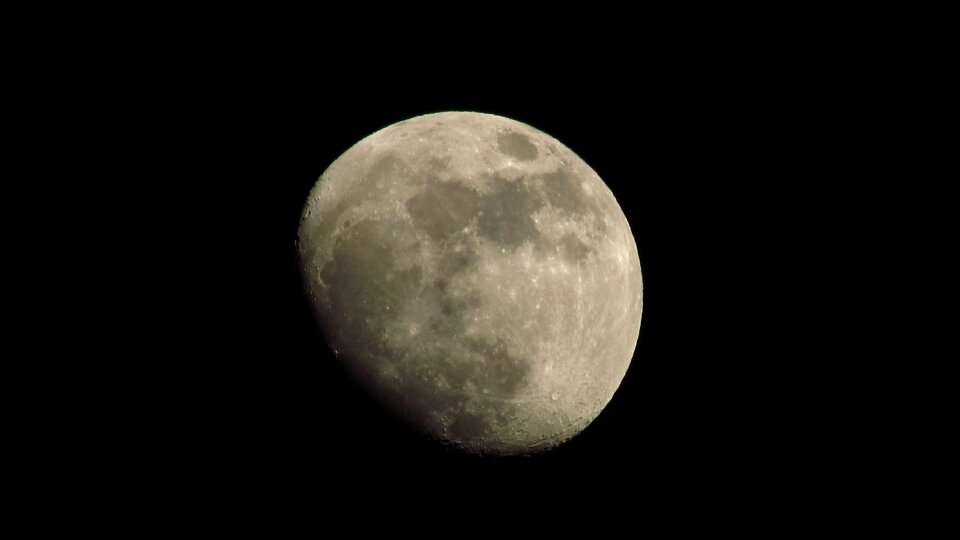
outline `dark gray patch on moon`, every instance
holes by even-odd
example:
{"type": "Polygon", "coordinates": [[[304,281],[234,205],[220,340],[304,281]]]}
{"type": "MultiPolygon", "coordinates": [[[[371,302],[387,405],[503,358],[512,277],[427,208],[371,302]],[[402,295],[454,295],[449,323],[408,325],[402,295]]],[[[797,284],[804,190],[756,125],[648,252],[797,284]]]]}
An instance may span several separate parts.
{"type": "Polygon", "coordinates": [[[466,271],[476,267],[479,262],[479,257],[473,249],[468,247],[458,246],[458,249],[454,249],[447,253],[441,258],[439,266],[439,274],[442,276],[452,276],[466,271]]]}
{"type": "Polygon", "coordinates": [[[421,336],[425,342],[431,339],[431,335],[455,336],[462,332],[466,329],[466,311],[475,303],[471,299],[455,297],[451,294],[446,280],[441,280],[423,288],[417,300],[433,314],[426,322],[428,334],[421,336]]]}
{"type": "Polygon", "coordinates": [[[444,171],[448,171],[449,169],[451,159],[450,156],[434,156],[429,159],[428,169],[432,171],[439,173],[444,171]]]}
{"type": "Polygon", "coordinates": [[[395,257],[392,246],[396,245],[396,227],[389,221],[360,220],[338,237],[331,260],[324,265],[321,274],[329,301],[323,317],[338,323],[324,325],[335,330],[331,338],[362,382],[373,381],[383,362],[393,364],[399,379],[395,388],[372,386],[394,410],[416,424],[423,424],[423,411],[435,411],[448,419],[447,433],[457,445],[494,438],[511,413],[508,404],[529,382],[530,362],[512,355],[504,342],[462,337],[467,327],[469,314],[481,304],[476,294],[453,293],[448,280],[475,267],[479,258],[470,245],[456,244],[440,258],[441,277],[435,282],[423,283],[421,267],[416,266],[406,271],[394,270],[395,257]],[[431,317],[413,347],[384,338],[383,330],[411,303],[424,304],[431,317]],[[460,353],[449,344],[459,342],[464,345],[460,353]],[[474,403],[475,410],[465,408],[468,401],[474,403]],[[462,357],[463,350],[476,357],[462,357]],[[483,399],[486,394],[497,399],[483,399]]]}
{"type": "MultiPolygon", "coordinates": [[[[402,349],[388,353],[404,360],[397,364],[401,382],[391,399],[418,425],[424,425],[423,411],[433,411],[445,417],[449,423],[446,427],[448,437],[452,436],[452,442],[459,444],[470,443],[487,438],[493,439],[510,417],[510,402],[529,382],[530,362],[511,355],[502,341],[489,342],[473,338],[467,338],[462,341],[468,350],[483,358],[479,362],[472,358],[458,357],[454,350],[444,345],[437,347],[427,345],[415,353],[402,349]],[[475,409],[468,411],[465,405],[473,401],[475,409]],[[483,399],[488,395],[495,399],[483,399]]],[[[445,325],[440,327],[430,328],[422,339],[422,343],[447,343],[459,336],[462,329],[445,325]]]]}
{"type": "Polygon", "coordinates": [[[531,364],[515,357],[509,353],[505,342],[499,338],[492,343],[469,337],[465,342],[475,351],[484,356],[485,361],[482,365],[478,365],[477,381],[478,385],[496,397],[505,398],[513,397],[524,386],[531,364]]]}
{"type": "Polygon", "coordinates": [[[530,161],[538,158],[538,151],[536,146],[524,135],[513,132],[508,132],[499,135],[497,139],[498,147],[501,152],[522,161],[530,161]]]}
{"type": "Polygon", "coordinates": [[[544,193],[552,206],[574,214],[583,215],[595,209],[580,184],[580,179],[575,175],[561,168],[559,171],[543,174],[543,185],[544,193]]]}
{"type": "Polygon", "coordinates": [[[582,186],[580,176],[562,168],[556,171],[544,174],[540,176],[543,193],[552,206],[561,210],[573,216],[586,218],[592,221],[598,233],[602,235],[606,232],[606,223],[604,219],[604,214],[596,198],[585,191],[582,186]]]}
{"type": "Polygon", "coordinates": [[[460,412],[455,416],[455,420],[448,429],[450,435],[458,439],[465,440],[470,440],[478,438],[488,429],[488,424],[482,417],[475,414],[460,412]]]}
{"type": "Polygon", "coordinates": [[[440,182],[435,180],[430,182],[419,192],[407,201],[406,207],[415,225],[426,232],[434,239],[442,239],[465,228],[473,218],[478,198],[477,194],[458,182],[440,182]]]}
{"type": "Polygon", "coordinates": [[[397,178],[401,178],[405,176],[409,173],[409,168],[403,161],[393,154],[387,154],[377,160],[367,173],[367,181],[376,185],[377,181],[397,178]]]}
{"type": "Polygon", "coordinates": [[[335,323],[328,326],[336,329],[338,345],[345,350],[362,350],[379,337],[380,330],[388,321],[393,320],[402,307],[415,298],[420,287],[423,272],[418,265],[402,273],[394,270],[394,257],[391,245],[391,234],[396,235],[386,223],[368,220],[359,222],[341,235],[336,242],[333,257],[321,270],[321,278],[325,284],[330,303],[330,312],[326,314],[335,323]]]}
{"type": "Polygon", "coordinates": [[[567,262],[578,263],[586,260],[592,250],[585,244],[573,233],[569,233],[562,237],[559,246],[561,255],[567,262]]]}
{"type": "Polygon", "coordinates": [[[505,247],[516,248],[525,241],[534,241],[539,238],[540,234],[533,219],[533,214],[543,206],[543,201],[529,192],[522,181],[511,182],[494,176],[498,191],[484,196],[479,200],[478,207],[478,230],[481,235],[505,247]]]}

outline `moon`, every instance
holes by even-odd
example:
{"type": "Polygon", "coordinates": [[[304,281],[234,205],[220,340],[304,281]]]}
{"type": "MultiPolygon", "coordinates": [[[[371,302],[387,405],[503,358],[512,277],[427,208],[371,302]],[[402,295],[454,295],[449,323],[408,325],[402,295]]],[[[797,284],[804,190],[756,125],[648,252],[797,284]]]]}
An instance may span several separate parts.
{"type": "Polygon", "coordinates": [[[534,454],[557,446],[578,434],[597,417],[616,392],[632,360],[639,334],[642,306],[642,279],[638,251],[629,224],[612,192],[593,169],[556,139],[526,124],[495,115],[470,112],[445,112],[420,116],[388,126],[358,142],[330,165],[310,192],[300,221],[298,248],[304,285],[326,343],[368,393],[416,430],[433,439],[471,453],[499,455],[534,454]]]}

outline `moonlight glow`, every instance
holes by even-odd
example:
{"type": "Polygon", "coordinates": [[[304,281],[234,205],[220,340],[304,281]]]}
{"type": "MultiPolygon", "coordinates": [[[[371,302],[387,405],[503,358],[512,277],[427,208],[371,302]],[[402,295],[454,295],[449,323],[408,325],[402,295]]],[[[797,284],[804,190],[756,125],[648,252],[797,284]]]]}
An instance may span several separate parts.
{"type": "Polygon", "coordinates": [[[326,170],[309,196],[302,218],[299,241],[303,279],[322,330],[339,359],[376,398],[420,432],[468,451],[495,454],[531,453],[553,447],[576,435],[598,415],[616,391],[631,361],[638,336],[642,302],[641,274],[637,249],[626,219],[610,190],[587,164],[555,139],[527,125],[501,117],[479,113],[451,112],[422,116],[389,126],[354,145],[326,170]]]}

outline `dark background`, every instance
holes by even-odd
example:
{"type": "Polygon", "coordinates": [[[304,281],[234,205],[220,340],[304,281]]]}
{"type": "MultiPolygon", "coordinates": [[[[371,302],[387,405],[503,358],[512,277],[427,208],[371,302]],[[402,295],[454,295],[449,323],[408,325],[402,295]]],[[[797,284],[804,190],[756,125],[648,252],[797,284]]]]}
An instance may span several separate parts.
{"type": "MultiPolygon", "coordinates": [[[[918,355],[867,351],[902,333],[898,325],[919,312],[895,313],[885,301],[912,295],[918,281],[880,276],[889,261],[918,265],[889,239],[913,242],[906,210],[928,204],[892,201],[918,174],[891,134],[910,138],[917,130],[896,130],[890,104],[904,103],[904,117],[942,117],[912,109],[922,97],[903,98],[897,87],[921,79],[891,71],[891,64],[919,65],[895,25],[871,23],[867,13],[760,14],[721,6],[710,12],[679,5],[676,16],[552,7],[526,21],[492,7],[469,5],[440,24],[400,22],[381,7],[363,4],[359,12],[273,19],[261,12],[155,13],[117,23],[110,13],[98,17],[106,32],[64,14],[64,38],[47,15],[42,25],[59,39],[33,35],[17,43],[18,62],[30,65],[26,99],[9,102],[30,124],[15,137],[38,147],[31,176],[10,181],[39,188],[44,209],[34,216],[55,225],[30,245],[54,262],[16,261],[30,273],[53,270],[41,283],[49,299],[18,283],[50,322],[25,352],[42,388],[12,412],[50,408],[49,421],[30,421],[41,465],[25,472],[50,471],[57,484],[34,480],[34,488],[113,516],[130,507],[154,510],[146,527],[181,516],[213,516],[217,527],[267,515],[267,527],[305,516],[319,530],[343,508],[354,509],[350,531],[397,524],[379,511],[390,507],[424,529],[456,507],[465,515],[453,535],[521,513],[537,524],[644,525],[651,517],[673,525],[714,527],[728,516],[742,524],[786,514],[782,528],[846,511],[859,494],[888,482],[879,449],[895,447],[888,420],[915,421],[898,408],[906,385],[878,382],[884,353],[892,356],[891,380],[918,355]],[[396,121],[442,110],[470,110],[510,116],[555,136],[590,164],[613,190],[633,229],[642,262],[645,289],[641,334],[631,367],[609,406],[581,435],[553,451],[533,457],[493,459],[460,455],[416,438],[356,389],[321,341],[299,283],[295,242],[299,216],[310,187],[329,164],[358,140],[396,121]],[[26,52],[47,47],[49,59],[34,61],[26,52]],[[888,325],[863,324],[865,310],[888,325]],[[898,154],[910,167],[890,173],[898,154]]],[[[16,238],[34,229],[25,220],[11,230],[16,238]]]]}
{"type": "Polygon", "coordinates": [[[412,485],[437,501],[483,500],[519,501],[533,493],[544,500],[593,500],[614,487],[651,504],[678,509],[671,501],[719,500],[749,493],[750,504],[816,473],[830,445],[818,422],[822,389],[809,388],[811,378],[823,382],[826,364],[804,341],[819,329],[802,315],[819,310],[803,276],[816,275],[823,259],[803,257],[811,247],[803,231],[816,221],[807,203],[822,190],[809,155],[831,151],[807,135],[820,116],[821,92],[761,57],[740,64],[703,48],[686,55],[675,49],[668,54],[625,57],[614,67],[596,65],[589,56],[539,69],[504,69],[480,56],[461,70],[438,71],[433,62],[373,62],[339,70],[334,57],[302,63],[259,59],[192,66],[197,85],[174,85],[154,114],[179,131],[171,147],[190,158],[187,170],[172,172],[179,204],[163,219],[176,234],[167,290],[179,340],[157,343],[166,356],[153,374],[167,385],[152,417],[164,428],[146,444],[163,456],[157,469],[190,478],[185,484],[238,498],[271,496],[277,505],[308,505],[333,492],[346,500],[382,498],[385,504],[408,504],[412,485]],[[311,186],[330,163],[362,137],[411,116],[446,110],[465,110],[499,114],[529,124],[557,138],[590,164],[613,191],[628,219],[638,245],[644,277],[644,306],[641,334],[630,369],[608,407],[579,437],[543,455],[509,458],[466,456],[422,440],[389,416],[359,390],[332,357],[313,321],[298,277],[295,241],[300,213],[311,186]]]}
{"type": "MultiPolygon", "coordinates": [[[[490,523],[502,534],[512,512],[537,525],[646,526],[650,519],[675,527],[751,524],[772,516],[783,529],[843,514],[894,491],[889,466],[924,462],[899,455],[900,446],[929,447],[890,428],[897,422],[914,425],[937,406],[914,413],[907,406],[935,375],[903,382],[905,369],[929,353],[888,347],[923,310],[896,310],[891,303],[916,296],[931,266],[922,260],[924,231],[908,230],[917,210],[932,217],[928,230],[950,213],[928,211],[936,189],[909,198],[909,184],[940,175],[921,169],[943,144],[914,122],[944,119],[931,92],[949,87],[923,77],[945,73],[935,54],[946,34],[878,10],[771,13],[677,6],[675,15],[551,6],[524,20],[518,9],[469,4],[458,14],[427,8],[440,22],[398,5],[411,22],[381,6],[362,4],[354,14],[316,5],[317,14],[271,16],[259,7],[116,15],[96,12],[45,14],[12,38],[13,92],[8,109],[26,125],[13,127],[12,156],[26,158],[28,174],[11,175],[9,186],[36,188],[39,209],[14,217],[10,236],[32,249],[9,265],[39,277],[39,286],[11,278],[10,289],[27,294],[30,310],[11,309],[17,322],[44,321],[22,350],[11,347],[11,364],[37,370],[36,384],[9,376],[9,385],[29,398],[15,401],[10,415],[31,430],[10,436],[12,446],[24,441],[38,462],[10,461],[41,496],[59,498],[87,519],[131,515],[142,528],[200,516],[217,528],[260,520],[269,528],[306,518],[318,530],[350,508],[350,532],[398,525],[397,516],[426,531],[456,508],[458,535],[490,523]],[[562,141],[594,168],[613,190],[635,233],[645,277],[643,324],[633,364],[610,405],[580,436],[545,455],[500,459],[463,456],[420,440],[361,394],[326,350],[313,323],[297,276],[295,239],[300,211],[312,184],[333,160],[365,135],[414,115],[454,109],[495,113],[531,124],[562,141]],[[914,137],[925,153],[906,151],[914,137]]],[[[43,504],[37,523],[77,523],[43,504]]],[[[4,201],[16,211],[32,201],[12,195],[4,201]]]]}

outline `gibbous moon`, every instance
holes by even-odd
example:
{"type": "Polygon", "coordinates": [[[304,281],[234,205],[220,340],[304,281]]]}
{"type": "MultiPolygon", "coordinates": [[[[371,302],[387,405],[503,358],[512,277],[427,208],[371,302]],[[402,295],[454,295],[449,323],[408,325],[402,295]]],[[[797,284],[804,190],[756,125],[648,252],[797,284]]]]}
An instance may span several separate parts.
{"type": "Polygon", "coordinates": [[[627,220],[609,188],[586,163],[556,139],[526,124],[494,115],[466,112],[446,112],[416,117],[382,129],[354,145],[329,166],[311,192],[302,215],[298,241],[303,281],[323,334],[341,361],[371,395],[415,429],[434,439],[472,453],[503,455],[535,453],[557,446],[582,431],[611,400],[629,366],[638,339],[642,305],[642,282],[638,251],[627,220]]]}

